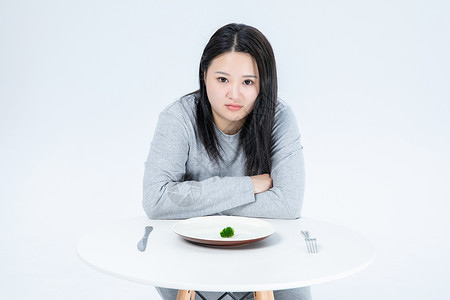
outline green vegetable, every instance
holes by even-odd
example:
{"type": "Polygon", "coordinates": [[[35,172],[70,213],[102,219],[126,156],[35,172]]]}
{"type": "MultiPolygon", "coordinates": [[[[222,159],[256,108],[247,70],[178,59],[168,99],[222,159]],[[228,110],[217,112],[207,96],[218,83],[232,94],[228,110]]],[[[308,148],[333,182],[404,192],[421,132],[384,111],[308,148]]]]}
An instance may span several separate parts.
{"type": "Polygon", "coordinates": [[[228,238],[234,236],[234,229],[231,227],[227,227],[223,229],[220,233],[221,237],[226,238],[228,238]]]}

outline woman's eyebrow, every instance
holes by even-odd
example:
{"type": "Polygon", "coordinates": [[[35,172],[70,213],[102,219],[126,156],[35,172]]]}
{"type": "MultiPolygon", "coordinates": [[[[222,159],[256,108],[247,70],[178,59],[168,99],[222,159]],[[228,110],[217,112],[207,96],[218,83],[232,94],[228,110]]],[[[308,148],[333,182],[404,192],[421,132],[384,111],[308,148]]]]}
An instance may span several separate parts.
{"type": "MultiPolygon", "coordinates": [[[[217,74],[227,75],[225,76],[231,76],[231,75],[225,72],[219,71],[214,72],[217,74]]],[[[257,78],[257,76],[255,75],[244,75],[241,77],[250,78],[257,78]]]]}

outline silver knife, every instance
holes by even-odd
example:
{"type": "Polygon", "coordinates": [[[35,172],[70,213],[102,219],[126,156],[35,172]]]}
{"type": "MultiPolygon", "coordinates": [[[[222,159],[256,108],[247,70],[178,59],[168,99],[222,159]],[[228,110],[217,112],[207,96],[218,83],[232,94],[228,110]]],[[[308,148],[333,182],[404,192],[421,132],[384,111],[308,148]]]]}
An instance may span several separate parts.
{"type": "Polygon", "coordinates": [[[140,241],[138,242],[137,246],[138,250],[142,252],[145,251],[147,244],[148,237],[151,232],[152,232],[153,228],[152,226],[146,226],[144,235],[140,241]]]}

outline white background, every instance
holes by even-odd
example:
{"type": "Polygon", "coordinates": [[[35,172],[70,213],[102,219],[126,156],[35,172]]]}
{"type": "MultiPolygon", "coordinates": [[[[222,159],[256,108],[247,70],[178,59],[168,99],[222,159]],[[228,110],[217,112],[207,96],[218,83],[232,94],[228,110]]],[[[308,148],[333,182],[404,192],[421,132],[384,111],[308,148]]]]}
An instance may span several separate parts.
{"type": "Polygon", "coordinates": [[[93,227],[143,214],[141,206],[142,175],[147,154],[159,112],[177,97],[197,89],[197,74],[200,55],[211,34],[219,27],[230,22],[243,22],[259,28],[272,43],[278,62],[280,95],[295,111],[302,134],[307,170],[307,185],[303,215],[343,225],[366,235],[377,247],[377,258],[369,268],[345,279],[312,287],[314,299],[449,299],[450,245],[448,215],[450,211],[450,143],[449,139],[450,121],[450,1],[379,1],[142,1],[10,1],[0,0],[0,299],[158,299],[152,287],[115,278],[96,271],[81,262],[75,252],[76,241],[93,227]]]}

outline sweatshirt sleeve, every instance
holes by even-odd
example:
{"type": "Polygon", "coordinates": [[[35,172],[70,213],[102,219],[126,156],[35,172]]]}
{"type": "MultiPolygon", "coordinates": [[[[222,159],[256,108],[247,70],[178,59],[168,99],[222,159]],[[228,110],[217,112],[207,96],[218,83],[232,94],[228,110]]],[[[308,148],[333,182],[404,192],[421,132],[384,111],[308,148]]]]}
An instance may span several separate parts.
{"type": "Polygon", "coordinates": [[[223,212],[230,215],[287,219],[294,219],[300,217],[304,194],[305,184],[305,170],[303,152],[303,148],[300,141],[300,135],[295,117],[291,109],[285,106],[279,113],[275,120],[273,132],[272,164],[271,177],[273,181],[273,188],[263,193],[255,195],[256,201],[223,212]]]}
{"type": "Polygon", "coordinates": [[[156,219],[178,219],[217,214],[255,201],[255,196],[253,192],[253,185],[250,178],[246,176],[238,177],[212,177],[202,181],[185,181],[186,167],[190,147],[189,143],[195,139],[189,135],[194,134],[180,117],[165,110],[160,115],[145,166],[143,189],[143,208],[149,218],[156,219]]]}

